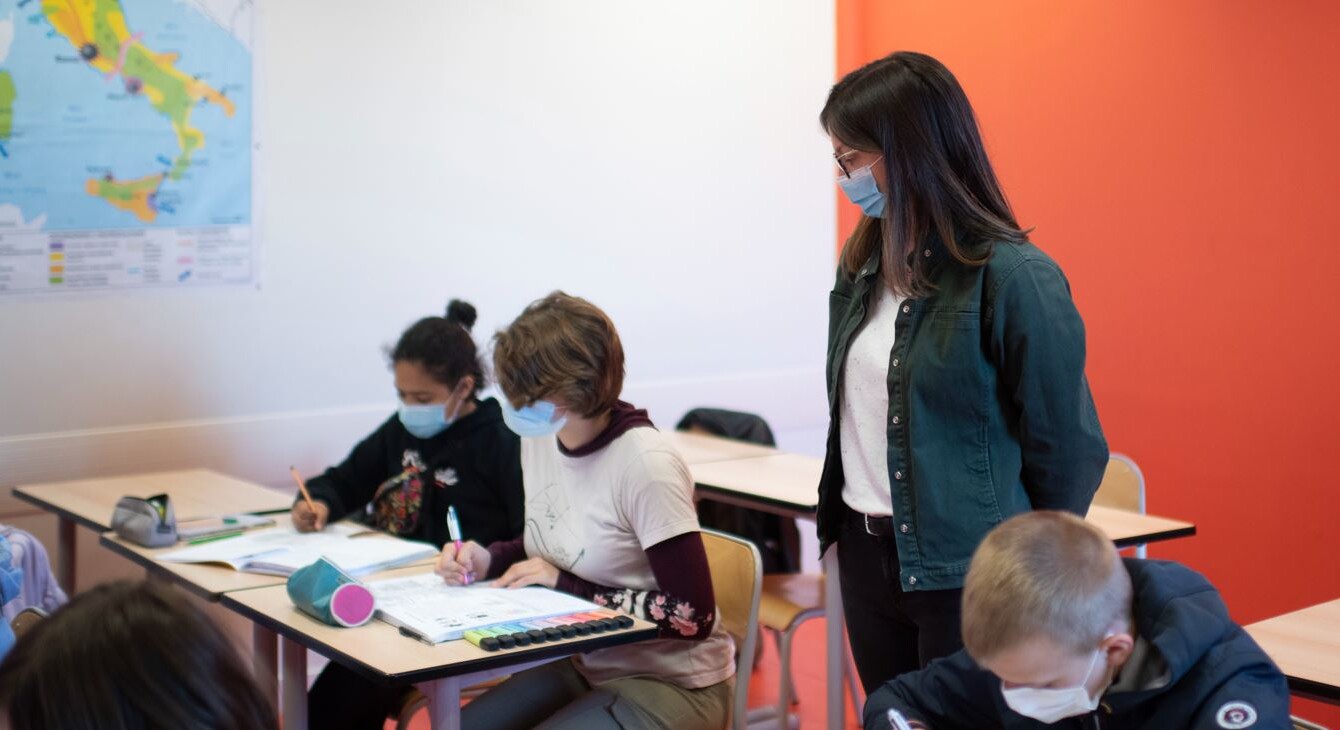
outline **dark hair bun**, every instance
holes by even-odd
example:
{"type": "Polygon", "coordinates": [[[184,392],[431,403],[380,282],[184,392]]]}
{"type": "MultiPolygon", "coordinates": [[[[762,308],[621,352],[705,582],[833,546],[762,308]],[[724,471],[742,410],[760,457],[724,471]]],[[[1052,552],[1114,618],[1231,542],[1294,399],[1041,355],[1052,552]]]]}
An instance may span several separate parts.
{"type": "Polygon", "coordinates": [[[446,312],[446,319],[451,322],[459,324],[467,330],[471,330],[477,318],[476,309],[469,303],[456,299],[452,299],[448,305],[446,312]]]}

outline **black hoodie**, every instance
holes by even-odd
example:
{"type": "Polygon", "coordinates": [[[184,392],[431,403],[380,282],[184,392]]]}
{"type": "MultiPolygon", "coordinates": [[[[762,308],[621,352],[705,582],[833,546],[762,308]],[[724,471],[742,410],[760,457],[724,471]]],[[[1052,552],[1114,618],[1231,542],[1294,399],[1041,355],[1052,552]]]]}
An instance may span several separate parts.
{"type": "Polygon", "coordinates": [[[1048,725],[1015,713],[1004,703],[999,680],[961,651],[887,683],[870,696],[864,711],[865,730],[888,730],[887,709],[896,707],[908,718],[934,730],[954,730],[1063,728],[1070,730],[1136,730],[1229,729],[1290,730],[1287,682],[1276,666],[1241,627],[1233,623],[1218,592],[1203,576],[1181,565],[1165,561],[1125,559],[1133,583],[1136,632],[1146,651],[1141,666],[1124,665],[1116,684],[1107,691],[1096,711],[1048,725]],[[1140,689],[1123,689],[1133,672],[1147,676],[1140,689]]]}
{"type": "Polygon", "coordinates": [[[487,545],[495,541],[512,539],[521,533],[524,510],[524,495],[521,475],[519,438],[505,426],[496,399],[476,400],[476,409],[430,439],[419,439],[408,432],[395,414],[355,447],[344,461],[307,483],[313,497],[330,505],[330,522],[364,510],[382,485],[395,478],[378,501],[388,513],[379,523],[383,528],[407,538],[428,541],[440,548],[449,538],[446,523],[447,506],[455,505],[464,538],[487,545]]]}

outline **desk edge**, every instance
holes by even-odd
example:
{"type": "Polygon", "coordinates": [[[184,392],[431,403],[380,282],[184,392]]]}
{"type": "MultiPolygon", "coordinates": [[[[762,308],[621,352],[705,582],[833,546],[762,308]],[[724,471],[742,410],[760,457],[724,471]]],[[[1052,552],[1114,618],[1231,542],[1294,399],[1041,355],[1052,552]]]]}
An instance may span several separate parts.
{"type": "Polygon", "coordinates": [[[695,481],[695,491],[700,493],[703,499],[768,511],[779,514],[784,512],[788,516],[812,519],[818,509],[818,505],[806,505],[755,495],[743,496],[740,491],[722,488],[695,481]]]}
{"type": "MultiPolygon", "coordinates": [[[[99,544],[113,553],[120,556],[145,569],[151,579],[164,580],[184,588],[189,592],[209,602],[219,602],[227,592],[212,592],[192,581],[170,570],[159,561],[137,552],[113,539],[105,532],[99,536],[99,544]]],[[[255,590],[244,588],[237,590],[255,590]]]]}
{"type": "Polygon", "coordinates": [[[25,487],[17,486],[10,489],[15,498],[37,507],[46,512],[54,514],[62,519],[70,520],[81,526],[100,532],[104,532],[111,529],[110,524],[96,522],[57,506],[38,497],[21,491],[25,487]]]}
{"type": "Polygon", "coordinates": [[[1329,704],[1340,704],[1340,687],[1320,681],[1285,674],[1290,693],[1304,698],[1329,704]]]}
{"type": "Polygon", "coordinates": [[[1113,540],[1116,547],[1122,548],[1192,536],[1196,535],[1196,527],[1193,523],[1185,526],[1169,528],[1152,533],[1133,537],[1113,540]]]}
{"type": "Polygon", "coordinates": [[[636,642],[641,640],[655,638],[659,630],[653,626],[623,630],[610,634],[600,634],[580,642],[547,643],[536,649],[528,649],[524,652],[500,651],[475,660],[395,674],[387,674],[276,619],[238,601],[231,592],[222,595],[221,602],[224,606],[261,626],[322,655],[355,671],[364,677],[383,686],[402,686],[499,668],[540,659],[560,659],[567,656],[636,642]]]}

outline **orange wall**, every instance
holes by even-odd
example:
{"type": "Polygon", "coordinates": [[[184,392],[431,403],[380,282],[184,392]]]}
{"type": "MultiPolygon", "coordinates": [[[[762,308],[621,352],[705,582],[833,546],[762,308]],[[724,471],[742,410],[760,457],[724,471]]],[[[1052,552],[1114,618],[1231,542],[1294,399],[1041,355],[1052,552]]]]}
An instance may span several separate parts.
{"type": "MultiPolygon", "coordinates": [[[[1199,535],[1151,548],[1151,555],[1183,561],[1202,571],[1221,588],[1237,621],[1249,622],[1340,596],[1340,471],[1336,465],[1340,415],[1340,285],[1336,282],[1340,253],[1340,76],[1340,4],[1321,0],[1260,3],[1208,0],[1056,3],[1052,0],[838,0],[838,73],[896,50],[918,50],[938,57],[958,76],[976,108],[994,162],[1022,225],[1036,227],[1033,238],[1065,268],[1088,327],[1089,374],[1111,447],[1135,457],[1147,476],[1149,511],[1196,522],[1199,535]]],[[[1297,707],[1319,721],[1340,725],[1340,712],[1308,703],[1297,707]]],[[[854,206],[841,203],[841,235],[855,222],[854,206]]]]}

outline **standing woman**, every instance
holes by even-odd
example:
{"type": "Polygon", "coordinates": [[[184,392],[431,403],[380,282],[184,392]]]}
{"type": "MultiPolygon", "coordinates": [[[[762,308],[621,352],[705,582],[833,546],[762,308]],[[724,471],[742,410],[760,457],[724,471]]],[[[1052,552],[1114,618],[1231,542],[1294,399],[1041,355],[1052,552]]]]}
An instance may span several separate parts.
{"type": "Polygon", "coordinates": [[[1061,269],[1019,227],[987,158],[970,104],[955,78],[940,62],[924,54],[900,51],[852,72],[834,86],[819,119],[832,140],[841,189],[865,214],[844,247],[830,303],[827,376],[830,422],[825,466],[819,489],[818,531],[822,551],[838,545],[842,596],[855,661],[866,691],[960,648],[959,611],[962,584],[973,550],[990,529],[1012,515],[1032,509],[1063,509],[1083,516],[1104,472],[1108,452],[1084,373],[1085,331],[1061,269]]]}

